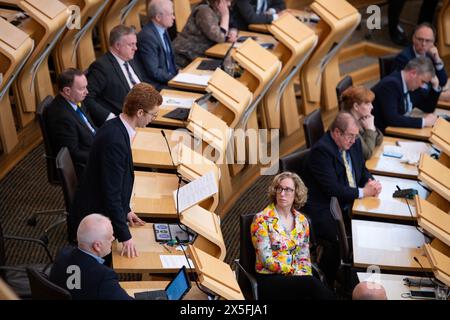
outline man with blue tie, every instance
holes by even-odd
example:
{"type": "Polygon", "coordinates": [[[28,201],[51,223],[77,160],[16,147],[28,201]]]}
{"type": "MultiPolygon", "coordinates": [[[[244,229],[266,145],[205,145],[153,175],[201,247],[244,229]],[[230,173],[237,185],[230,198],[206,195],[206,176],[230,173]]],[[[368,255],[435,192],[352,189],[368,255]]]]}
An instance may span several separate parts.
{"type": "Polygon", "coordinates": [[[58,75],[57,82],[59,92],[47,109],[43,112],[51,144],[56,154],[64,146],[68,148],[74,163],[77,175],[80,179],[84,167],[87,162],[89,151],[93,143],[94,137],[97,129],[86,111],[83,101],[88,93],[87,86],[87,80],[84,74],[78,69],[70,68],[63,71],[58,75]]]}
{"type": "Polygon", "coordinates": [[[435,77],[435,69],[433,64],[429,58],[425,57],[418,57],[409,61],[403,70],[394,72],[380,80],[371,90],[375,93],[374,107],[373,112],[376,127],[383,132],[387,126],[414,128],[432,127],[436,121],[437,117],[433,113],[441,91],[437,77],[435,77]],[[421,109],[425,114],[422,118],[409,116],[409,112],[415,107],[421,109]],[[431,83],[431,88],[428,94],[425,95],[416,90],[427,83],[431,83]]]}
{"type": "Polygon", "coordinates": [[[171,42],[167,30],[173,25],[175,17],[174,16],[173,3],[169,0],[152,0],[148,8],[148,16],[151,21],[143,27],[143,29],[137,34],[138,46],[137,57],[141,63],[149,81],[154,85],[157,90],[161,90],[166,86],[168,81],[176,75],[178,71],[176,66],[171,42]]]}

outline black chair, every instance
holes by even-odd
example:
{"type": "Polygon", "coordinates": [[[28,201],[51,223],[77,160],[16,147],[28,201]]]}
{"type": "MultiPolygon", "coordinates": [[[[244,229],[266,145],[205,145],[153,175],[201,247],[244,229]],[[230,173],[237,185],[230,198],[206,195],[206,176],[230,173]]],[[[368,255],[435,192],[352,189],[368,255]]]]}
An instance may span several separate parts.
{"type": "Polygon", "coordinates": [[[304,180],[306,160],[309,154],[310,149],[302,149],[304,150],[297,151],[284,157],[279,159],[279,172],[289,171],[298,174],[304,180]]]}
{"type": "Polygon", "coordinates": [[[40,271],[33,268],[27,268],[27,273],[30,285],[31,291],[31,296],[33,300],[71,300],[71,296],[70,292],[62,288],[51,282],[46,274],[40,271]]]}
{"type": "Polygon", "coordinates": [[[394,62],[396,55],[385,55],[387,56],[382,56],[378,58],[379,63],[380,79],[381,79],[388,75],[394,71],[394,62]]]}
{"type": "Polygon", "coordinates": [[[321,109],[316,109],[305,117],[303,124],[304,131],[306,143],[306,148],[311,148],[314,144],[316,142],[323,136],[324,132],[324,127],[321,116],[321,109]]]}
{"type": "Polygon", "coordinates": [[[351,295],[352,281],[352,259],[351,238],[347,234],[346,228],[343,215],[338,201],[336,197],[332,197],[330,203],[330,210],[334,220],[336,222],[339,246],[340,256],[340,264],[338,272],[338,280],[340,277],[340,281],[344,295],[351,295]]]}
{"type": "MultiPolygon", "coordinates": [[[[49,183],[53,185],[61,185],[62,181],[56,168],[56,153],[53,149],[50,140],[47,129],[46,120],[45,121],[47,107],[50,105],[53,100],[53,96],[47,96],[38,106],[36,112],[42,135],[44,144],[45,151],[44,155],[46,160],[47,174],[47,178],[49,183]]],[[[56,209],[52,210],[41,211],[35,212],[27,221],[28,225],[33,226],[37,225],[37,217],[40,215],[65,215],[65,209],[56,209]]],[[[59,221],[53,224],[45,230],[45,234],[48,234],[49,231],[61,223],[61,220],[57,220],[59,221]]],[[[48,240],[47,238],[42,240],[48,240]]]]}
{"type": "Polygon", "coordinates": [[[70,153],[67,147],[63,147],[59,152],[56,158],[56,166],[62,180],[64,199],[67,215],[68,241],[73,244],[76,238],[75,232],[71,225],[70,213],[69,212],[71,203],[72,203],[74,198],[78,182],[78,181],[74,166],[70,153]]]}
{"type": "Polygon", "coordinates": [[[30,286],[26,272],[26,267],[32,267],[43,272],[47,272],[53,261],[52,256],[45,242],[39,239],[7,235],[4,235],[0,224],[0,276],[20,298],[30,298],[31,296],[30,286]],[[20,265],[7,265],[6,249],[5,251],[6,246],[5,242],[10,242],[13,241],[28,242],[42,247],[50,261],[46,264],[20,265]]]}
{"type": "Polygon", "coordinates": [[[352,86],[353,86],[353,81],[351,76],[349,75],[347,75],[339,81],[336,87],[336,93],[337,97],[338,105],[339,110],[342,110],[342,93],[348,88],[352,86]]]}

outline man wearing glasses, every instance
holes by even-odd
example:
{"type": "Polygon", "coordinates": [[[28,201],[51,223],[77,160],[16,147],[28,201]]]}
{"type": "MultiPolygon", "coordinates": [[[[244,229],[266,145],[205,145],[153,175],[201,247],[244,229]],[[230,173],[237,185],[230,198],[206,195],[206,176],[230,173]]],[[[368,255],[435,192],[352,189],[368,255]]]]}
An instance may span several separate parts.
{"type": "MultiPolygon", "coordinates": [[[[436,75],[433,77],[432,81],[421,88],[414,94],[428,95],[432,89],[432,86],[438,84],[442,89],[446,86],[448,79],[443,60],[440,56],[437,48],[435,45],[435,37],[436,33],[433,26],[428,23],[421,23],[415,28],[412,39],[412,45],[407,47],[395,57],[393,70],[402,71],[409,61],[417,57],[429,57],[433,63],[436,75]]],[[[450,100],[450,91],[442,91],[440,95],[440,99],[450,100]]]]}
{"type": "MultiPolygon", "coordinates": [[[[136,133],[136,128],[143,128],[156,118],[159,108],[162,103],[162,96],[148,83],[139,83],[132,88],[125,99],[122,113],[117,117],[106,122],[97,132],[89,157],[83,178],[76,193],[69,215],[69,234],[70,240],[74,239],[78,225],[85,216],[93,212],[102,214],[110,218],[114,232],[114,236],[122,245],[122,253],[132,258],[138,255],[127,222],[131,225],[141,225],[145,223],[130,209],[130,201],[134,180],[133,162],[131,148],[132,141],[136,133]]],[[[110,256],[105,259],[109,262],[110,256]]]]}
{"type": "Polygon", "coordinates": [[[324,249],[320,267],[326,275],[330,285],[332,285],[339,265],[339,244],[337,240],[337,227],[330,211],[330,205],[331,197],[337,197],[344,216],[344,220],[348,223],[353,201],[358,198],[369,197],[377,197],[381,191],[381,184],[373,179],[366,167],[362,151],[361,143],[358,138],[359,128],[355,119],[350,113],[340,112],[331,125],[329,131],[312,147],[304,168],[307,173],[304,178],[309,191],[307,202],[304,209],[311,219],[314,231],[319,238],[326,240],[329,244],[324,249]]]}

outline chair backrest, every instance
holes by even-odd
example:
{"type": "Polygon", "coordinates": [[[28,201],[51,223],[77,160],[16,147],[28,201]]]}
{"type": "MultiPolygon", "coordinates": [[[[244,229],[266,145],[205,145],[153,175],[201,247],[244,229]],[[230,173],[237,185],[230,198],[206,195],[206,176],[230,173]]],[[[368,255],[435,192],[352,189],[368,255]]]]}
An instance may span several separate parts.
{"type": "Polygon", "coordinates": [[[289,171],[298,174],[304,181],[306,160],[309,154],[310,149],[305,149],[303,150],[297,151],[284,157],[279,159],[279,172],[289,171]]]}
{"type": "MultiPolygon", "coordinates": [[[[0,222],[0,266],[6,265],[6,254],[4,241],[4,237],[2,227],[0,222]]],[[[0,268],[0,276],[2,276],[2,271],[0,268]]]]}
{"type": "Polygon", "coordinates": [[[64,199],[67,211],[68,210],[74,198],[75,193],[78,181],[72,159],[69,151],[67,147],[63,147],[59,152],[56,158],[56,166],[58,170],[61,177],[63,187],[64,199]]]}
{"type": "Polygon", "coordinates": [[[311,148],[314,144],[316,142],[323,136],[324,132],[324,128],[321,116],[321,112],[320,108],[315,110],[306,116],[304,120],[303,125],[306,143],[306,148],[311,148]]]}
{"type": "Polygon", "coordinates": [[[387,56],[383,56],[379,57],[379,63],[380,79],[381,79],[386,76],[393,72],[394,70],[393,71],[394,62],[396,55],[385,55],[387,56]]]}
{"type": "Polygon", "coordinates": [[[340,248],[340,252],[341,260],[345,263],[351,262],[351,257],[350,247],[347,236],[343,215],[341,210],[340,205],[336,197],[332,197],[330,203],[330,210],[333,217],[336,223],[338,234],[338,240],[340,248]]]}
{"type": "MultiPolygon", "coordinates": [[[[256,253],[252,243],[251,236],[250,227],[254,217],[255,213],[249,214],[244,214],[240,216],[240,249],[239,262],[246,271],[251,274],[255,274],[256,253]]],[[[244,275],[240,271],[238,281],[240,287],[246,299],[253,299],[251,292],[252,292],[251,287],[249,282],[244,275]]]]}
{"type": "Polygon", "coordinates": [[[339,81],[336,87],[336,92],[339,110],[343,109],[342,108],[342,97],[341,99],[342,94],[345,90],[353,85],[353,81],[351,76],[349,75],[347,75],[339,81]]]}
{"type": "Polygon", "coordinates": [[[58,172],[56,168],[55,161],[56,151],[53,149],[47,129],[46,117],[47,107],[53,102],[53,97],[49,95],[40,102],[37,108],[36,112],[43,139],[45,150],[45,154],[47,169],[47,176],[49,183],[54,184],[61,184],[61,180],[59,176],[58,172]]]}
{"type": "Polygon", "coordinates": [[[32,268],[27,268],[27,273],[30,284],[31,292],[32,299],[37,300],[71,300],[71,294],[66,290],[58,286],[50,281],[45,273],[36,270],[32,268]]]}

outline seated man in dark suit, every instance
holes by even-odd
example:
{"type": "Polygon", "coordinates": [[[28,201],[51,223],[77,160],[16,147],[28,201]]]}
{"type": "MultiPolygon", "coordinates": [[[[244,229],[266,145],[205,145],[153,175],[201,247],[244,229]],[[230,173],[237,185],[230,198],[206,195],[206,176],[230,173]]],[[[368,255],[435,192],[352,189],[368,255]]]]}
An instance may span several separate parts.
{"type": "Polygon", "coordinates": [[[117,274],[110,268],[104,265],[104,257],[111,253],[111,246],[114,239],[111,221],[105,216],[98,214],[90,214],[81,221],[77,231],[78,248],[69,246],[62,249],[55,261],[49,276],[50,281],[70,292],[73,300],[130,300],[132,299],[119,284],[117,274]]]}
{"type": "Polygon", "coordinates": [[[84,168],[87,162],[89,151],[93,143],[96,130],[97,129],[87,112],[83,103],[82,103],[87,94],[87,80],[84,74],[79,70],[71,68],[65,70],[58,75],[57,82],[59,92],[45,112],[45,120],[49,138],[53,149],[56,153],[64,146],[68,148],[71,156],[74,163],[77,176],[80,180],[84,168]]]}
{"type": "Polygon", "coordinates": [[[433,126],[437,118],[433,113],[440,93],[439,83],[435,77],[435,70],[432,61],[425,57],[411,59],[402,71],[396,71],[387,76],[382,79],[371,89],[375,94],[373,114],[375,118],[375,124],[383,133],[387,126],[418,128],[429,127],[433,126]],[[413,117],[408,115],[412,110],[414,106],[427,113],[423,118],[413,117]],[[425,95],[416,90],[431,81],[432,87],[429,93],[425,95]]]}
{"type": "Polygon", "coordinates": [[[122,113],[117,117],[106,122],[97,132],[89,157],[83,178],[76,192],[69,216],[69,239],[73,239],[74,233],[79,223],[88,213],[95,212],[105,215],[111,219],[114,231],[114,235],[122,245],[122,254],[127,254],[130,258],[138,255],[127,223],[140,225],[144,222],[130,209],[130,200],[133,188],[134,178],[134,172],[131,145],[137,127],[144,127],[156,118],[159,108],[162,103],[162,96],[150,84],[141,83],[134,86],[125,99],[122,113]]]}
{"type": "Polygon", "coordinates": [[[151,21],[144,26],[137,36],[138,46],[138,50],[136,56],[146,73],[150,83],[158,90],[162,89],[166,86],[168,81],[174,77],[178,72],[175,62],[172,45],[167,30],[173,25],[174,19],[173,3],[169,0],[154,0],[150,2],[148,9],[148,17],[151,21]]]}
{"type": "Polygon", "coordinates": [[[284,0],[241,0],[239,1],[235,1],[231,10],[231,25],[240,30],[248,30],[248,24],[270,24],[272,21],[277,19],[281,11],[285,10],[286,6],[284,0]]]}
{"type": "MultiPolygon", "coordinates": [[[[433,63],[437,79],[441,88],[443,88],[447,85],[448,78],[443,61],[439,54],[437,47],[434,45],[435,41],[435,31],[432,25],[428,23],[422,23],[416,27],[412,39],[412,45],[407,47],[397,55],[394,61],[393,70],[402,71],[409,61],[416,57],[429,57],[433,63]]],[[[417,94],[428,95],[431,89],[431,84],[429,83],[419,89],[417,94]]],[[[450,91],[441,92],[440,99],[450,99],[450,91]]]]}
{"type": "Polygon", "coordinates": [[[87,76],[88,82],[88,93],[85,103],[91,115],[97,126],[101,126],[106,121],[116,116],[121,112],[123,103],[126,95],[134,85],[145,80],[144,75],[139,65],[133,59],[137,49],[136,45],[137,41],[136,34],[134,28],[122,25],[118,25],[111,30],[109,38],[109,51],[91,64],[88,70],[87,76]]]}
{"type": "Polygon", "coordinates": [[[305,163],[306,169],[305,181],[308,188],[308,199],[304,209],[311,219],[316,235],[331,244],[325,248],[321,261],[321,268],[327,277],[329,284],[333,285],[336,272],[339,265],[339,246],[337,240],[337,228],[330,211],[330,205],[331,197],[337,197],[345,218],[348,219],[354,199],[366,197],[376,197],[381,191],[381,184],[377,181],[373,180],[365,165],[361,144],[358,138],[359,132],[359,127],[354,117],[350,113],[340,112],[331,125],[329,130],[312,148],[309,156],[305,163]]]}

